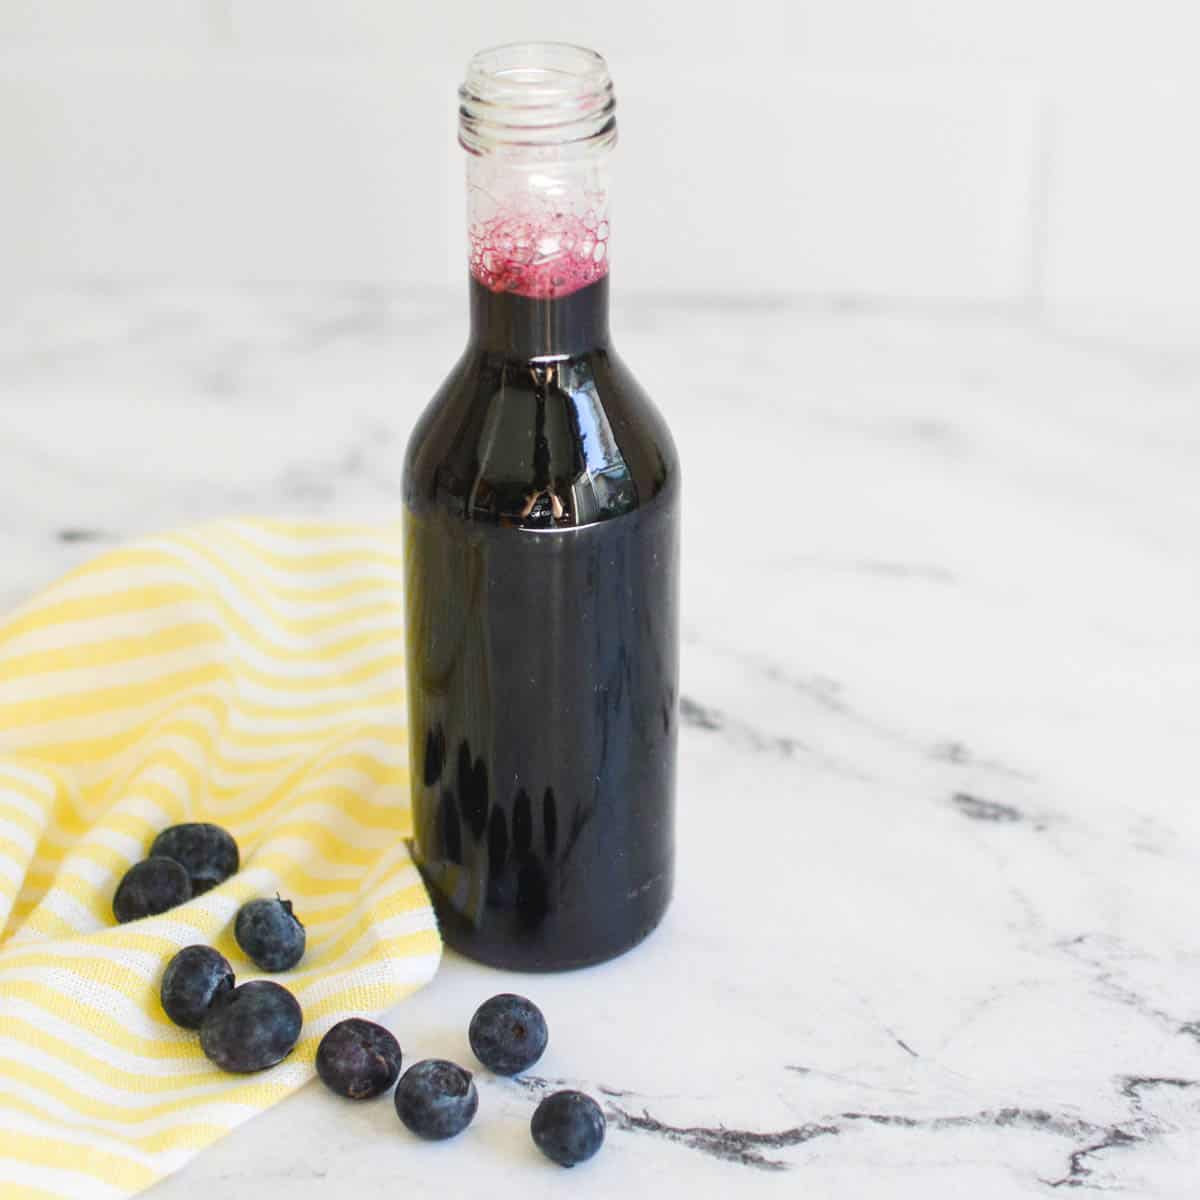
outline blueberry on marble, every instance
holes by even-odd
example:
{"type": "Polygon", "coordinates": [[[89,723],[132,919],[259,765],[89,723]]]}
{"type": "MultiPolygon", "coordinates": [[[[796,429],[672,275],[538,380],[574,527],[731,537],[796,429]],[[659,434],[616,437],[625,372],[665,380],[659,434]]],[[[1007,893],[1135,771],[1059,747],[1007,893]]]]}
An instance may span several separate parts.
{"type": "Polygon", "coordinates": [[[258,980],[245,983],[218,997],[205,1016],[200,1027],[201,1046],[206,1056],[222,1070],[234,1073],[251,1073],[268,1068],[283,1060],[292,1050],[299,1038],[303,1020],[301,1006],[289,991],[273,981],[258,980]]]}
{"type": "Polygon", "coordinates": [[[235,937],[239,946],[260,969],[270,972],[280,972],[295,966],[303,956],[306,944],[305,928],[294,914],[292,902],[277,897],[272,899],[257,899],[249,901],[239,909],[235,922],[235,937]]]}
{"type": "Polygon", "coordinates": [[[473,1051],[482,1064],[496,1074],[510,1076],[526,1070],[535,1064],[544,1052],[548,1039],[548,1029],[544,1016],[538,1007],[523,996],[505,993],[497,995],[484,1002],[476,1012],[469,1026],[469,1040],[473,1051]]]}
{"type": "Polygon", "coordinates": [[[319,1077],[335,1093],[354,1100],[373,1098],[387,1091],[399,1077],[402,1060],[401,1047],[391,1032],[379,1024],[360,1018],[348,1018],[334,1025],[322,1038],[317,1051],[315,1065],[319,1077]]]}
{"type": "Polygon", "coordinates": [[[597,1153],[604,1141],[607,1123],[598,1104],[586,1094],[573,1090],[564,1090],[552,1094],[541,1101],[531,1119],[531,1134],[536,1145],[548,1158],[565,1167],[571,1167],[589,1159],[597,1153]]]}
{"type": "Polygon", "coordinates": [[[212,1004],[221,996],[233,990],[235,983],[234,972],[225,957],[211,947],[197,944],[183,948],[168,963],[163,976],[160,989],[161,1002],[166,1015],[176,1024],[188,1029],[198,1029],[212,1004]]]}
{"type": "Polygon", "coordinates": [[[237,844],[228,832],[214,823],[194,822],[175,825],[159,833],[151,847],[150,854],[173,859],[185,868],[191,880],[193,895],[199,895],[218,885],[238,870],[240,860],[237,844]]]}
{"type": "Polygon", "coordinates": [[[112,907],[118,922],[123,923],[162,913],[190,899],[192,895],[190,879],[185,869],[171,858],[153,856],[134,864],[124,875],[115,892],[112,907]]]}
{"type": "Polygon", "coordinates": [[[397,1114],[408,1129],[419,1136],[431,1140],[443,1140],[459,1134],[470,1124],[478,1109],[478,1096],[471,1074],[460,1066],[444,1060],[431,1059],[421,1061],[410,1067],[399,1080],[394,1098],[397,1114]]]}

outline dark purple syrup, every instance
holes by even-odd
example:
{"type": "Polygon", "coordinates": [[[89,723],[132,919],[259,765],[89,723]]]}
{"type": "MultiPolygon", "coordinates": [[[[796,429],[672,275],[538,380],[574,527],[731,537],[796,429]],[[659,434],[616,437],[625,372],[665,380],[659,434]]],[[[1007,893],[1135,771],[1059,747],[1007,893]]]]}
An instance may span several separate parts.
{"type": "Polygon", "coordinates": [[[607,960],[641,941],[660,921],[672,891],[677,680],[679,468],[667,426],[608,344],[606,276],[564,297],[549,299],[494,292],[471,279],[472,332],[467,350],[418,423],[409,444],[405,470],[406,593],[415,849],[448,944],[475,959],[511,969],[556,970],[607,960]]]}

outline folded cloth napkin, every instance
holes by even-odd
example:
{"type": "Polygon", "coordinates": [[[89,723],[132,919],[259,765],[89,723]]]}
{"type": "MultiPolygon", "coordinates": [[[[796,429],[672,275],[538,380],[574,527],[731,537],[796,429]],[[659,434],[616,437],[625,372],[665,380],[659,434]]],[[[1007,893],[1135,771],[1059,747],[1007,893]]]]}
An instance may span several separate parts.
{"type": "Polygon", "coordinates": [[[396,529],[232,520],[130,545],[75,571],[0,626],[0,1195],[6,1200],[129,1196],[180,1166],[205,1146],[308,1081],[320,1036],[344,1016],[376,1014],[432,978],[441,948],[429,902],[406,846],[410,820],[403,690],[402,558],[396,529]],[[309,939],[299,967],[275,978],[293,991],[305,1011],[302,1040],[285,1063],[254,1076],[224,1075],[202,1055],[197,1035],[170,1023],[157,996],[164,965],[185,944],[211,943],[230,960],[240,982],[260,975],[231,937],[234,914],[245,900],[278,894],[293,901],[309,939]],[[163,915],[118,926],[110,908],[116,885],[163,827],[190,820],[214,821],[231,831],[242,849],[242,869],[222,885],[163,915]]]}

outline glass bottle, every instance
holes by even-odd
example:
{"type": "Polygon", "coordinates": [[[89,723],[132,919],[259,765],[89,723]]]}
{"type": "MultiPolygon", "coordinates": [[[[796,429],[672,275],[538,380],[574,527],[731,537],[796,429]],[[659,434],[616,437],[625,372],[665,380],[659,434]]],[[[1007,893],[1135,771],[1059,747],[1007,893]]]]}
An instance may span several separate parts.
{"type": "Polygon", "coordinates": [[[517,970],[559,970],[611,959],[638,943],[660,922],[672,892],[677,693],[679,465],[668,427],[611,347],[608,322],[609,263],[608,160],[616,138],[613,90],[604,59],[578,46],[531,42],[484,51],[471,61],[460,95],[460,142],[468,153],[470,336],[464,353],[421,417],[408,444],[404,475],[407,633],[414,847],[448,945],[479,961],[517,970]]]}

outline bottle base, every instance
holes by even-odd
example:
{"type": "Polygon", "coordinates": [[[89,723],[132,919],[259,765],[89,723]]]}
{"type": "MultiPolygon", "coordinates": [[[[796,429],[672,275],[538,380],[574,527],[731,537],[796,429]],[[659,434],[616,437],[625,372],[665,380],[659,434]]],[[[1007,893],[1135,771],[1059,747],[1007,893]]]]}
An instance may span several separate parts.
{"type": "Polygon", "coordinates": [[[612,961],[633,949],[647,939],[660,924],[669,906],[670,891],[669,883],[652,909],[643,905],[636,919],[622,923],[620,935],[590,941],[584,946],[577,944],[568,948],[553,945],[533,931],[518,928],[497,929],[495,920],[489,921],[486,930],[477,927],[451,906],[435,887],[429,888],[443,941],[447,947],[479,963],[496,968],[534,974],[565,972],[612,961]]]}

